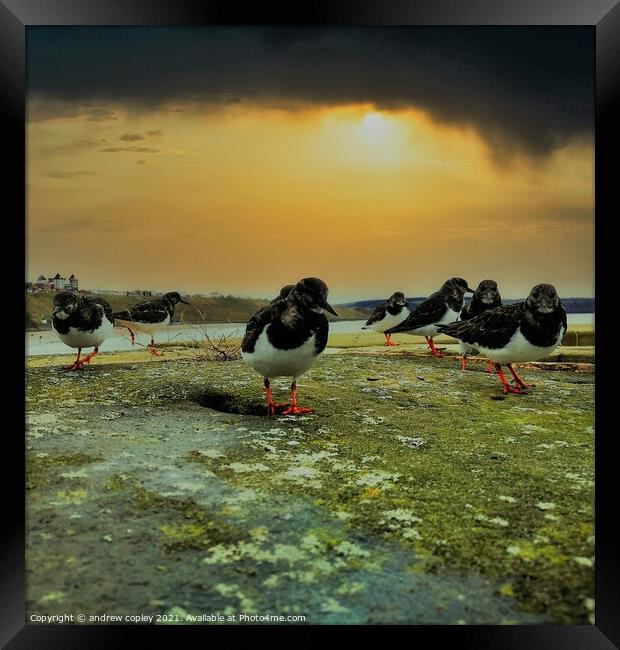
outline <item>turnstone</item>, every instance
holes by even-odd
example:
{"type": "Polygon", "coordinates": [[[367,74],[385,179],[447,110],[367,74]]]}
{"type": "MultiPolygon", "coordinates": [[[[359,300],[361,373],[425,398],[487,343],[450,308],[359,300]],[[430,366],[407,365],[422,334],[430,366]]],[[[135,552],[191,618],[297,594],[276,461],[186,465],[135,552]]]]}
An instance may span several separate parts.
{"type": "Polygon", "coordinates": [[[546,357],[560,344],[567,329],[567,321],[566,312],[554,287],[549,284],[539,284],[534,286],[526,300],[521,302],[488,310],[470,320],[456,322],[438,327],[440,331],[473,346],[492,361],[502,383],[504,393],[524,393],[523,389],[529,387],[519,377],[512,366],[513,363],[533,361],[546,357]],[[516,386],[509,385],[501,369],[501,365],[506,365],[513,376],[516,386]]]}
{"type": "Polygon", "coordinates": [[[272,300],[270,304],[273,304],[281,300],[283,300],[287,298],[290,293],[295,287],[295,285],[284,285],[286,286],[282,287],[278,296],[272,300]]]}
{"type": "Polygon", "coordinates": [[[310,369],[327,344],[329,325],[324,310],[332,314],[337,315],[333,308],[327,303],[328,287],[321,279],[311,277],[300,280],[284,299],[278,299],[254,314],[248,323],[241,347],[242,357],[248,364],[263,376],[269,415],[274,415],[277,408],[289,406],[281,415],[295,415],[313,412],[310,408],[300,407],[297,402],[296,382],[299,377],[310,369]],[[290,405],[274,403],[270,389],[270,379],[279,376],[292,376],[290,405]]]}
{"type": "Polygon", "coordinates": [[[104,299],[87,296],[82,296],[69,291],[60,291],[54,295],[52,318],[52,326],[63,343],[78,350],[76,361],[69,366],[65,367],[66,370],[79,370],[83,368],[84,363],[88,363],[98,352],[99,347],[113,332],[112,308],[104,299]],[[80,360],[82,348],[94,347],[94,351],[80,360]]]}
{"type": "Polygon", "coordinates": [[[423,335],[433,356],[440,357],[445,355],[436,349],[433,340],[438,330],[438,325],[450,323],[456,320],[463,306],[463,299],[466,292],[474,293],[463,278],[453,277],[444,283],[442,287],[417,306],[402,323],[385,331],[386,335],[402,332],[413,335],[423,335]]]}
{"type": "Polygon", "coordinates": [[[410,311],[407,300],[402,292],[394,292],[383,304],[377,306],[362,329],[372,329],[378,332],[383,332],[386,339],[384,346],[394,346],[398,344],[391,342],[391,334],[384,333],[386,330],[400,323],[409,315],[410,311]]]}
{"type": "Polygon", "coordinates": [[[149,349],[152,355],[162,355],[156,349],[154,338],[154,332],[168,325],[173,317],[176,304],[180,302],[189,305],[190,303],[182,299],[178,292],[170,292],[165,294],[158,299],[135,304],[125,311],[113,313],[114,320],[129,330],[133,344],[135,340],[134,330],[149,334],[151,338],[149,349]]]}
{"type": "MultiPolygon", "coordinates": [[[[460,313],[459,320],[463,321],[471,319],[485,311],[502,305],[502,300],[496,282],[492,280],[483,280],[479,284],[472,297],[471,301],[463,307],[460,313]]],[[[467,356],[478,354],[478,350],[463,341],[459,341],[459,347],[461,354],[461,369],[465,370],[467,366],[467,356]]],[[[492,372],[493,368],[493,364],[490,360],[487,368],[487,372],[492,372]]]]}

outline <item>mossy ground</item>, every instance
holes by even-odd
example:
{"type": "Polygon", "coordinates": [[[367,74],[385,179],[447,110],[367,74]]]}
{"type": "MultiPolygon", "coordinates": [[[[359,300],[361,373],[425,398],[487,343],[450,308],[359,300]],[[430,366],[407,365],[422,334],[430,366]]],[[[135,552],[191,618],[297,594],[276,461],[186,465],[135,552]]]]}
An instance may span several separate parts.
{"type": "MultiPolygon", "coordinates": [[[[302,613],[312,622],[506,623],[515,622],[585,623],[592,620],[594,533],[593,506],[593,374],[528,368],[522,374],[537,385],[528,395],[502,397],[498,379],[483,372],[484,365],[472,364],[473,371],[461,372],[455,358],[437,360],[397,348],[384,352],[326,354],[298,384],[300,403],[316,408],[314,414],[297,418],[265,417],[261,378],[242,362],[205,363],[168,357],[168,363],[108,363],[121,355],[107,354],[80,373],[63,373],[57,357],[28,370],[28,611],[34,613],[184,612],[302,613]]],[[[287,381],[274,381],[276,399],[286,399],[287,381]]]]}

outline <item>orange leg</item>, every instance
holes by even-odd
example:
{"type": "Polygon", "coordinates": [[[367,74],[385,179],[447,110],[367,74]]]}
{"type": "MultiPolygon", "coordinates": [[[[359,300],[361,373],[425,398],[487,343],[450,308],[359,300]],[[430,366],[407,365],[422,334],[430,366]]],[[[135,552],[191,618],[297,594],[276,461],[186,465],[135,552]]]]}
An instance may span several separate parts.
{"type": "Polygon", "coordinates": [[[127,327],[127,328],[129,332],[131,337],[131,342],[133,346],[135,343],[135,335],[131,328],[127,327]]]}
{"type": "Polygon", "coordinates": [[[462,355],[460,361],[461,359],[461,370],[466,370],[467,366],[467,357],[466,355],[462,355]]]}
{"type": "Polygon", "coordinates": [[[81,352],[81,348],[78,348],[78,351],[76,361],[72,364],[68,366],[63,367],[64,370],[79,370],[83,369],[83,365],[84,361],[81,361],[80,358],[81,352]]]}
{"type": "Polygon", "coordinates": [[[98,347],[95,347],[92,353],[82,359],[82,363],[90,363],[90,359],[94,357],[98,352],[98,347]]]}
{"type": "Polygon", "coordinates": [[[432,337],[425,336],[428,345],[433,356],[438,357],[442,357],[446,356],[444,353],[439,351],[435,346],[432,337]]]}
{"type": "Polygon", "coordinates": [[[291,386],[291,403],[289,408],[282,413],[282,415],[297,415],[307,413],[311,413],[314,411],[310,408],[304,407],[299,407],[297,403],[296,388],[296,382],[293,382],[291,386]]]}
{"type": "Polygon", "coordinates": [[[267,400],[268,410],[268,415],[273,417],[276,413],[276,409],[287,407],[290,405],[287,403],[278,403],[274,402],[270,389],[270,384],[269,379],[265,378],[264,380],[265,394],[267,400]]]}
{"type": "MultiPolygon", "coordinates": [[[[510,393],[519,394],[524,394],[524,392],[521,388],[517,387],[510,386],[506,378],[501,369],[501,364],[495,363],[494,365],[501,382],[502,382],[504,394],[510,393]]],[[[509,364],[506,365],[510,368],[509,364]]]]}
{"type": "Polygon", "coordinates": [[[492,373],[494,369],[494,365],[492,361],[488,359],[486,371],[488,373],[492,373]]]}
{"type": "Polygon", "coordinates": [[[527,388],[532,387],[535,385],[533,384],[527,384],[523,382],[514,369],[511,364],[506,364],[510,371],[513,376],[515,382],[518,387],[523,388],[527,388]]]}
{"type": "Polygon", "coordinates": [[[396,346],[399,345],[391,341],[391,334],[386,334],[384,333],[386,340],[384,344],[386,346],[396,346]]]}
{"type": "Polygon", "coordinates": [[[158,351],[153,337],[152,336],[151,341],[149,346],[147,346],[152,356],[162,356],[163,352],[158,351]]]}

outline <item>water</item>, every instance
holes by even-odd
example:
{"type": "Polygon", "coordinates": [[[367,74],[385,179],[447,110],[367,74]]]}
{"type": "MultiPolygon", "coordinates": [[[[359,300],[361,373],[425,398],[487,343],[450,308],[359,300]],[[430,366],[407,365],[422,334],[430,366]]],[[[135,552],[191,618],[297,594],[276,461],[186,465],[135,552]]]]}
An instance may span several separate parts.
{"type": "MultiPolygon", "coordinates": [[[[72,355],[72,349],[62,343],[53,331],[26,332],[26,356],[55,355],[72,355]]],[[[156,343],[202,340],[204,336],[202,327],[195,325],[173,325],[161,331],[156,334],[156,343]]],[[[113,336],[107,339],[101,347],[101,351],[129,351],[141,348],[132,345],[126,328],[115,328],[113,336]]],[[[242,336],[245,329],[245,323],[215,323],[208,326],[209,337],[216,339],[222,335],[231,335],[242,336]]],[[[338,333],[343,334],[358,333],[366,321],[360,320],[353,321],[339,321],[330,323],[330,333],[338,333]]],[[[594,327],[594,314],[568,314],[568,325],[577,325],[590,324],[594,327]]],[[[143,345],[147,345],[149,341],[149,336],[137,332],[137,340],[143,345]]]]}
{"type": "Polygon", "coordinates": [[[581,324],[591,325],[594,329],[595,317],[595,313],[576,313],[574,314],[567,314],[567,318],[568,326],[573,325],[583,325],[581,324]]]}

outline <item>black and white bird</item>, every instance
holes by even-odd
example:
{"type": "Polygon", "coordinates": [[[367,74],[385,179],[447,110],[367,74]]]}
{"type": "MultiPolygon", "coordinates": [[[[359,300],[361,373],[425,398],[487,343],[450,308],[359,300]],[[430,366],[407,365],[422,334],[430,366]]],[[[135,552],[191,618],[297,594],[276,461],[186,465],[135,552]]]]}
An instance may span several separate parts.
{"type": "Polygon", "coordinates": [[[402,292],[395,292],[383,303],[377,306],[365,324],[361,329],[372,329],[378,332],[384,333],[386,340],[384,346],[396,346],[397,344],[391,341],[391,334],[386,334],[386,330],[399,324],[410,314],[409,304],[402,292]]]}
{"type": "Polygon", "coordinates": [[[98,352],[99,347],[113,332],[112,308],[105,300],[88,296],[82,296],[69,291],[60,291],[54,295],[52,318],[52,326],[63,343],[78,350],[76,361],[69,366],[65,367],[66,370],[81,370],[98,352]],[[95,349],[84,358],[80,359],[82,349],[91,347],[95,349]]]}
{"type": "Polygon", "coordinates": [[[474,293],[463,278],[453,277],[444,283],[441,288],[419,304],[400,324],[385,331],[387,335],[401,332],[413,335],[423,335],[433,356],[440,357],[445,355],[436,349],[433,340],[438,331],[438,325],[451,323],[456,320],[463,307],[464,294],[467,292],[474,293]]]}
{"type": "Polygon", "coordinates": [[[288,407],[281,415],[295,415],[313,412],[310,408],[300,407],[297,402],[296,382],[299,377],[310,369],[327,345],[329,326],[325,311],[337,315],[327,301],[328,287],[321,279],[311,277],[300,280],[284,298],[279,298],[253,315],[247,325],[241,348],[242,359],[263,376],[269,415],[274,415],[279,408],[288,407]],[[270,379],[279,376],[292,377],[290,404],[274,403],[270,389],[270,379]]]}
{"type": "Polygon", "coordinates": [[[136,341],[134,331],[142,332],[150,335],[151,339],[148,347],[152,355],[162,355],[156,348],[154,340],[154,333],[168,325],[172,320],[176,304],[180,302],[189,305],[190,303],[182,299],[178,292],[169,292],[157,299],[136,304],[124,311],[114,312],[113,316],[115,321],[129,330],[131,336],[132,344],[136,341]]]}
{"type": "Polygon", "coordinates": [[[282,287],[278,296],[272,300],[270,304],[273,304],[281,300],[282,300],[286,299],[291,292],[295,287],[295,285],[290,284],[292,285],[286,285],[282,287]]]}
{"type": "MultiPolygon", "coordinates": [[[[472,319],[485,311],[503,305],[496,281],[486,279],[480,282],[472,297],[471,301],[463,307],[460,313],[459,320],[463,321],[472,319]]],[[[461,369],[465,370],[467,366],[467,356],[479,354],[478,350],[467,343],[463,341],[459,341],[459,349],[461,353],[461,369]]],[[[493,364],[489,361],[487,372],[492,372],[493,368],[493,364]]]]}
{"type": "Polygon", "coordinates": [[[440,331],[471,345],[492,361],[503,386],[503,392],[521,394],[528,385],[524,383],[513,368],[512,363],[535,361],[548,356],[561,342],[567,329],[567,319],[566,312],[554,287],[548,283],[535,285],[525,301],[488,310],[470,320],[456,322],[439,327],[440,331]],[[514,378],[515,386],[509,385],[501,369],[501,365],[506,365],[514,378]]]}

